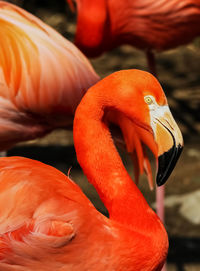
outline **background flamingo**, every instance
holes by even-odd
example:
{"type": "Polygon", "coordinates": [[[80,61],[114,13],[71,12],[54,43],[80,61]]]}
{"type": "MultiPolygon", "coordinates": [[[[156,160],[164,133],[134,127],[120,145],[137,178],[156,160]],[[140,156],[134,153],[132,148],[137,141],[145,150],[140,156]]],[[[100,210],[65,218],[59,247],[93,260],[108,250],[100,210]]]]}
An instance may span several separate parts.
{"type": "Polygon", "coordinates": [[[86,58],[75,46],[50,27],[34,16],[18,7],[0,0],[0,105],[0,150],[5,150],[18,142],[35,138],[43,135],[56,128],[63,127],[71,127],[76,107],[89,86],[93,85],[99,78],[86,58]]]}
{"type": "Polygon", "coordinates": [[[128,44],[145,51],[149,60],[149,69],[155,74],[155,67],[152,62],[152,51],[161,51],[171,49],[181,45],[187,44],[200,34],[199,23],[200,25],[200,0],[182,0],[184,1],[172,0],[169,1],[165,0],[142,0],[136,1],[130,0],[126,1],[116,0],[99,0],[76,0],[77,8],[77,25],[75,42],[80,49],[88,56],[98,56],[104,52],[112,49],[123,44],[128,44]]]}
{"type": "Polygon", "coordinates": [[[21,157],[0,158],[0,192],[1,210],[0,269],[5,270],[53,270],[57,269],[64,270],[130,270],[138,271],[142,270],[160,271],[167,255],[168,241],[166,231],[156,214],[151,210],[140,192],[126,171],[112,141],[108,128],[104,121],[107,116],[106,112],[114,109],[129,118],[134,127],[140,127],[145,134],[148,132],[152,139],[148,144],[149,148],[157,147],[157,155],[159,166],[157,181],[159,185],[163,184],[172,170],[175,164],[182,146],[182,136],[169,110],[166,98],[161,87],[158,82],[151,74],[136,70],[128,70],[115,73],[96,84],[86,93],[77,109],[74,122],[74,139],[78,160],[89,180],[96,188],[110,215],[110,220],[97,212],[77,186],[71,180],[55,169],[36,161],[21,157]],[[3,204],[6,197],[7,205],[3,204]]]}

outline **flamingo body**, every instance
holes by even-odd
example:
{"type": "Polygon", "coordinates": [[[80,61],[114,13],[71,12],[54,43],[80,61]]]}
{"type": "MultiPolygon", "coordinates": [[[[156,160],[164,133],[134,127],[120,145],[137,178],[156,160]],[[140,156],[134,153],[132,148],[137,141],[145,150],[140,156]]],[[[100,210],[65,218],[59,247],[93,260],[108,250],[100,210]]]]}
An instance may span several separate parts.
{"type": "Polygon", "coordinates": [[[0,112],[0,133],[1,149],[6,149],[14,144],[23,140],[28,140],[40,136],[57,127],[66,127],[72,124],[73,117],[76,107],[88,88],[99,80],[99,78],[86,58],[75,46],[50,27],[34,16],[18,7],[0,0],[0,29],[1,33],[0,42],[0,100],[1,107],[0,112]]]}
{"type": "Polygon", "coordinates": [[[128,44],[143,50],[152,50],[161,51],[171,49],[181,45],[186,44],[191,41],[200,34],[199,24],[200,24],[200,0],[185,0],[181,1],[175,0],[161,0],[157,1],[153,0],[141,0],[137,1],[131,0],[124,1],[120,0],[103,0],[99,1],[81,0],[76,0],[77,4],[77,28],[75,41],[78,47],[88,56],[98,56],[104,52],[123,44],[128,44]]]}
{"type": "MultiPolygon", "coordinates": [[[[166,255],[159,255],[155,258],[155,253],[159,247],[166,246],[163,234],[157,236],[158,242],[149,237],[145,241],[142,252],[139,248],[145,236],[142,234],[137,234],[132,239],[131,235],[135,234],[131,229],[124,230],[118,223],[112,222],[97,211],[75,183],[57,170],[51,167],[36,161],[20,157],[0,158],[0,170],[1,174],[0,185],[1,219],[0,260],[0,270],[18,270],[17,265],[21,266],[19,270],[95,270],[99,271],[106,270],[141,270],[143,264],[150,262],[152,266],[158,264],[155,262],[166,255]],[[138,251],[133,252],[136,246],[138,251]],[[127,255],[131,255],[130,259],[127,255]]],[[[154,270],[152,268],[143,270],[154,270]]]]}

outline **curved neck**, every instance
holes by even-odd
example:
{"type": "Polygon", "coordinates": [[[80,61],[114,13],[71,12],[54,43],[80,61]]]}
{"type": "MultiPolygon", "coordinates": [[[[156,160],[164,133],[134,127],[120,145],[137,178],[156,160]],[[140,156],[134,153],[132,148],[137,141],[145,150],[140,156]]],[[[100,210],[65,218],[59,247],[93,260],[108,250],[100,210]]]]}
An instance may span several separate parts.
{"type": "Polygon", "coordinates": [[[101,199],[109,212],[110,218],[123,224],[135,226],[139,225],[140,228],[150,226],[148,217],[156,217],[155,213],[150,208],[139,190],[131,179],[127,172],[115,147],[108,128],[106,124],[103,122],[104,112],[109,108],[116,108],[114,102],[109,99],[102,98],[102,95],[96,94],[94,89],[85,95],[77,109],[74,121],[74,142],[78,160],[83,170],[89,181],[96,189],[101,199]],[[148,222],[145,225],[144,221],[148,222]]]}

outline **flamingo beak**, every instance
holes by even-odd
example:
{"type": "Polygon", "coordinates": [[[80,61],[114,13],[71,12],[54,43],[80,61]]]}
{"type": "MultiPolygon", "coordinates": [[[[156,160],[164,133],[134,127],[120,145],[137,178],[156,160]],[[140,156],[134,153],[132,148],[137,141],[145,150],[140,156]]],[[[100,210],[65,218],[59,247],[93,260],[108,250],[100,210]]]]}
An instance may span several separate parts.
{"type": "Polygon", "coordinates": [[[167,180],[174,168],[181,153],[183,146],[183,140],[181,132],[176,123],[167,105],[161,107],[160,113],[158,112],[153,118],[153,128],[156,141],[158,145],[158,168],[156,180],[158,186],[163,185],[167,180]]]}

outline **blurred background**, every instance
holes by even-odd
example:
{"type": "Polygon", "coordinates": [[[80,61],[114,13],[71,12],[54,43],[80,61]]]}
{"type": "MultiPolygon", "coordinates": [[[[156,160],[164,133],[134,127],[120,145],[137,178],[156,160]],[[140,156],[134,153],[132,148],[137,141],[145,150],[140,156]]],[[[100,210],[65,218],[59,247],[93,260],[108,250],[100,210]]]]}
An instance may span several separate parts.
{"type": "MultiPolygon", "coordinates": [[[[200,142],[199,138],[200,130],[200,37],[189,44],[163,53],[156,54],[157,67],[159,80],[166,94],[173,115],[183,133],[185,145],[183,152],[179,161],[166,186],[166,218],[165,224],[170,240],[170,247],[168,259],[168,271],[200,271],[200,142]]],[[[93,188],[88,184],[86,179],[83,175],[77,162],[73,144],[72,132],[62,130],[58,130],[41,139],[18,145],[9,151],[7,155],[19,155],[33,158],[54,166],[66,173],[71,167],[70,177],[76,181],[101,212],[106,213],[106,212],[93,188]]],[[[76,25],[76,14],[71,12],[65,0],[44,0],[40,1],[34,0],[14,0],[9,2],[16,4],[31,12],[58,31],[69,40],[73,41],[76,25]]],[[[117,70],[134,68],[147,70],[147,65],[144,53],[129,46],[123,46],[97,58],[91,60],[94,68],[99,75],[103,77],[117,70]]],[[[139,187],[150,205],[154,208],[155,196],[155,192],[150,192],[145,177],[142,177],[139,187]]],[[[133,178],[132,166],[128,159],[125,158],[127,167],[133,178]]]]}

